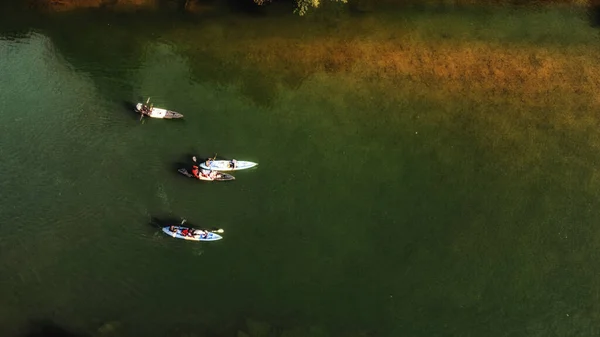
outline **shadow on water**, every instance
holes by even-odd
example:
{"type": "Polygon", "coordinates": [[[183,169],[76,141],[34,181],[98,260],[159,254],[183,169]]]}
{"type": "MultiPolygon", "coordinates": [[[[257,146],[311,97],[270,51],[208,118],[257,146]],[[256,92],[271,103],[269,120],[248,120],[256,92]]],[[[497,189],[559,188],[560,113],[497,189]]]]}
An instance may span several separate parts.
{"type": "Polygon", "coordinates": [[[200,229],[200,228],[204,229],[217,230],[219,229],[217,227],[213,227],[209,228],[204,226],[200,226],[198,223],[189,221],[184,217],[179,218],[172,216],[152,216],[150,222],[148,223],[152,228],[157,229],[161,229],[168,226],[175,225],[182,225],[187,227],[200,229]],[[185,222],[182,221],[185,220],[185,222]]]}
{"type": "Polygon", "coordinates": [[[168,216],[162,217],[152,216],[150,221],[148,224],[152,227],[156,229],[160,229],[167,226],[174,225],[178,225],[182,223],[183,218],[177,218],[173,216],[168,216]]]}
{"type": "Polygon", "coordinates": [[[136,82],[130,80],[132,71],[136,70],[144,56],[145,46],[164,25],[158,24],[150,26],[144,23],[150,20],[155,20],[159,13],[138,13],[134,14],[113,13],[102,11],[79,11],[51,14],[33,24],[33,28],[40,31],[51,39],[53,45],[78,71],[90,74],[96,86],[100,92],[109,97],[122,97],[124,100],[139,96],[134,87],[136,82]]]}
{"type": "Polygon", "coordinates": [[[596,28],[600,28],[600,1],[595,1],[597,2],[591,5],[590,5],[587,12],[588,16],[589,24],[590,22],[591,27],[596,28]]]}
{"type": "Polygon", "coordinates": [[[173,162],[169,167],[169,172],[174,175],[179,176],[182,174],[177,171],[178,169],[184,168],[188,170],[190,169],[192,165],[190,163],[180,162],[173,162]]]}
{"type": "Polygon", "coordinates": [[[198,159],[198,156],[194,154],[195,150],[191,150],[193,151],[189,152],[184,155],[180,156],[177,160],[170,163],[167,168],[170,171],[179,176],[182,173],[177,172],[178,169],[183,168],[190,170],[193,164],[193,156],[196,156],[198,159]]]}
{"type": "Polygon", "coordinates": [[[292,13],[296,5],[296,0],[277,0],[275,1],[265,0],[262,5],[258,5],[252,0],[227,0],[220,3],[224,8],[224,13],[231,13],[244,15],[250,17],[264,17],[276,14],[286,15],[292,13]]]}
{"type": "Polygon", "coordinates": [[[121,107],[127,112],[129,116],[138,121],[140,120],[140,115],[141,114],[136,111],[136,104],[135,102],[127,101],[123,100],[121,103],[121,107]]]}
{"type": "Polygon", "coordinates": [[[260,6],[256,5],[253,1],[239,0],[226,0],[226,4],[230,12],[236,13],[245,14],[253,16],[265,16],[265,7],[260,6]]]}
{"type": "Polygon", "coordinates": [[[46,320],[40,320],[36,321],[32,321],[29,328],[27,333],[22,336],[24,337],[84,337],[88,335],[86,335],[75,333],[68,330],[50,321],[46,320]]]}
{"type": "MultiPolygon", "coordinates": [[[[169,9],[131,13],[111,12],[107,9],[99,10],[82,10],[41,16],[30,10],[28,11],[15,6],[10,6],[10,11],[19,13],[8,17],[4,9],[9,7],[0,5],[0,34],[10,37],[26,36],[32,30],[40,31],[51,39],[53,46],[80,72],[88,73],[99,91],[106,97],[120,97],[124,100],[137,95],[136,83],[130,79],[132,75],[146,57],[147,45],[156,42],[157,38],[179,25],[191,24],[192,28],[200,30],[202,26],[208,22],[206,17],[201,21],[187,20],[190,16],[182,16],[169,9]],[[26,23],[2,23],[13,17],[19,17],[17,21],[26,23]],[[154,25],[146,25],[149,20],[154,25]]],[[[241,84],[242,92],[256,104],[262,106],[270,106],[274,98],[273,85],[274,78],[254,69],[237,65],[228,59],[221,59],[222,55],[216,55],[212,52],[203,50],[203,43],[188,45],[189,52],[183,54],[189,61],[194,79],[224,85],[235,83],[241,84]]],[[[218,5],[223,10],[221,15],[225,18],[228,12],[234,16],[233,20],[213,18],[209,23],[218,25],[243,24],[244,17],[251,19],[255,17],[276,17],[290,15],[293,10],[293,1],[286,0],[260,6],[249,0],[229,0],[218,5]]],[[[216,43],[230,44],[229,39],[215,39],[216,43]]],[[[187,38],[194,39],[196,35],[190,34],[187,38]]]]}
{"type": "Polygon", "coordinates": [[[0,36],[12,36],[16,38],[27,36],[32,28],[32,24],[37,16],[30,12],[26,5],[25,6],[26,1],[16,0],[5,0],[0,2],[0,36]]]}

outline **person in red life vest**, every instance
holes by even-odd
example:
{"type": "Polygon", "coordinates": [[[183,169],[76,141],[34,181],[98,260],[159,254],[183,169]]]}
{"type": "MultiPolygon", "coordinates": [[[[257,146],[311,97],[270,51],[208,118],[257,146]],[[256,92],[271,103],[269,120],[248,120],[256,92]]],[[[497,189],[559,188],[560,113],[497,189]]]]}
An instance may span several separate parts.
{"type": "Polygon", "coordinates": [[[185,237],[186,236],[188,235],[189,230],[190,229],[186,228],[181,231],[181,235],[185,237]]]}
{"type": "Polygon", "coordinates": [[[199,167],[196,165],[195,164],[192,168],[192,172],[193,176],[199,179],[199,167]]]}

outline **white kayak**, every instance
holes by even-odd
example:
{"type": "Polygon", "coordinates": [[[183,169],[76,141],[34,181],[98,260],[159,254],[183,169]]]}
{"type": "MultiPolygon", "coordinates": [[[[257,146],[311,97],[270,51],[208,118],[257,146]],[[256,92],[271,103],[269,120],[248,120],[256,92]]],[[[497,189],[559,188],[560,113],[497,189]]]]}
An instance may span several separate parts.
{"type": "Polygon", "coordinates": [[[221,239],[223,237],[213,232],[209,231],[200,230],[196,229],[193,236],[189,235],[190,231],[194,231],[194,229],[186,227],[178,226],[172,226],[174,231],[175,232],[171,231],[171,227],[167,226],[162,228],[163,232],[168,235],[175,238],[187,240],[192,241],[216,241],[221,239]],[[183,235],[184,230],[188,230],[188,235],[183,235]]]}
{"type": "Polygon", "coordinates": [[[201,168],[218,171],[231,171],[247,169],[257,166],[259,164],[252,162],[248,161],[224,160],[213,160],[208,167],[205,162],[202,162],[200,165],[201,168]]]}
{"type": "Polygon", "coordinates": [[[147,106],[142,103],[138,103],[136,106],[136,111],[144,115],[152,118],[167,119],[172,119],[183,118],[182,114],[172,111],[160,108],[152,107],[147,106]]]}

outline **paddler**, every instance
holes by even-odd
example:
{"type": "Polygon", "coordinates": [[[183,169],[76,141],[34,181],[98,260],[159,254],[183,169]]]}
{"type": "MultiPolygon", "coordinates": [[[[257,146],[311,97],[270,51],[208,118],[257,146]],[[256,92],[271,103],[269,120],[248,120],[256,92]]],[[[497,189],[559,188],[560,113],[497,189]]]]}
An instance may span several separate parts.
{"type": "Polygon", "coordinates": [[[205,161],[205,165],[207,168],[211,168],[210,167],[213,161],[213,159],[209,158],[205,161]]]}
{"type": "Polygon", "coordinates": [[[229,162],[229,168],[234,169],[235,169],[237,162],[237,160],[233,159],[229,162]]]}
{"type": "Polygon", "coordinates": [[[199,179],[200,178],[199,175],[199,167],[197,165],[193,165],[192,170],[192,172],[193,176],[199,179]]]}
{"type": "Polygon", "coordinates": [[[207,178],[211,178],[211,175],[213,171],[209,170],[202,169],[200,173],[203,177],[207,178]]]}

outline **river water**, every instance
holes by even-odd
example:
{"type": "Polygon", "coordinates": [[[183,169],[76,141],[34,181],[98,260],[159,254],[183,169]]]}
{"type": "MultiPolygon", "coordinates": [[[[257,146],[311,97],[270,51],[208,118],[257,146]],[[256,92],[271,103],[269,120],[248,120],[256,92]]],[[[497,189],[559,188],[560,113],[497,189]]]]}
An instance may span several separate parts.
{"type": "Polygon", "coordinates": [[[574,66],[583,75],[597,71],[589,62],[597,53],[597,33],[577,11],[425,10],[375,13],[357,17],[336,13],[333,20],[321,17],[219,15],[198,19],[149,15],[69,13],[23,21],[13,18],[3,25],[0,46],[0,326],[4,336],[31,336],[38,332],[101,336],[594,336],[598,334],[600,218],[598,192],[598,149],[596,101],[584,88],[597,85],[597,78],[563,89],[572,105],[551,100],[514,107],[512,95],[488,97],[484,91],[424,87],[418,77],[392,81],[381,72],[368,73],[374,63],[360,53],[349,70],[344,62],[353,49],[328,49],[325,56],[341,54],[342,61],[308,61],[329,38],[381,42],[380,35],[410,40],[424,48],[444,44],[450,53],[466,44],[532,48],[547,62],[563,58],[569,49],[584,52],[562,67],[574,66]],[[190,164],[191,156],[214,156],[259,162],[258,168],[235,173],[234,183],[199,183],[177,174],[177,167],[190,164]],[[205,244],[176,240],[162,234],[156,225],[184,218],[194,225],[224,228],[224,240],[205,244]],[[184,113],[185,120],[140,120],[130,106],[150,95],[155,105],[184,113]],[[273,43],[280,50],[270,53],[264,43],[273,43]]]}

